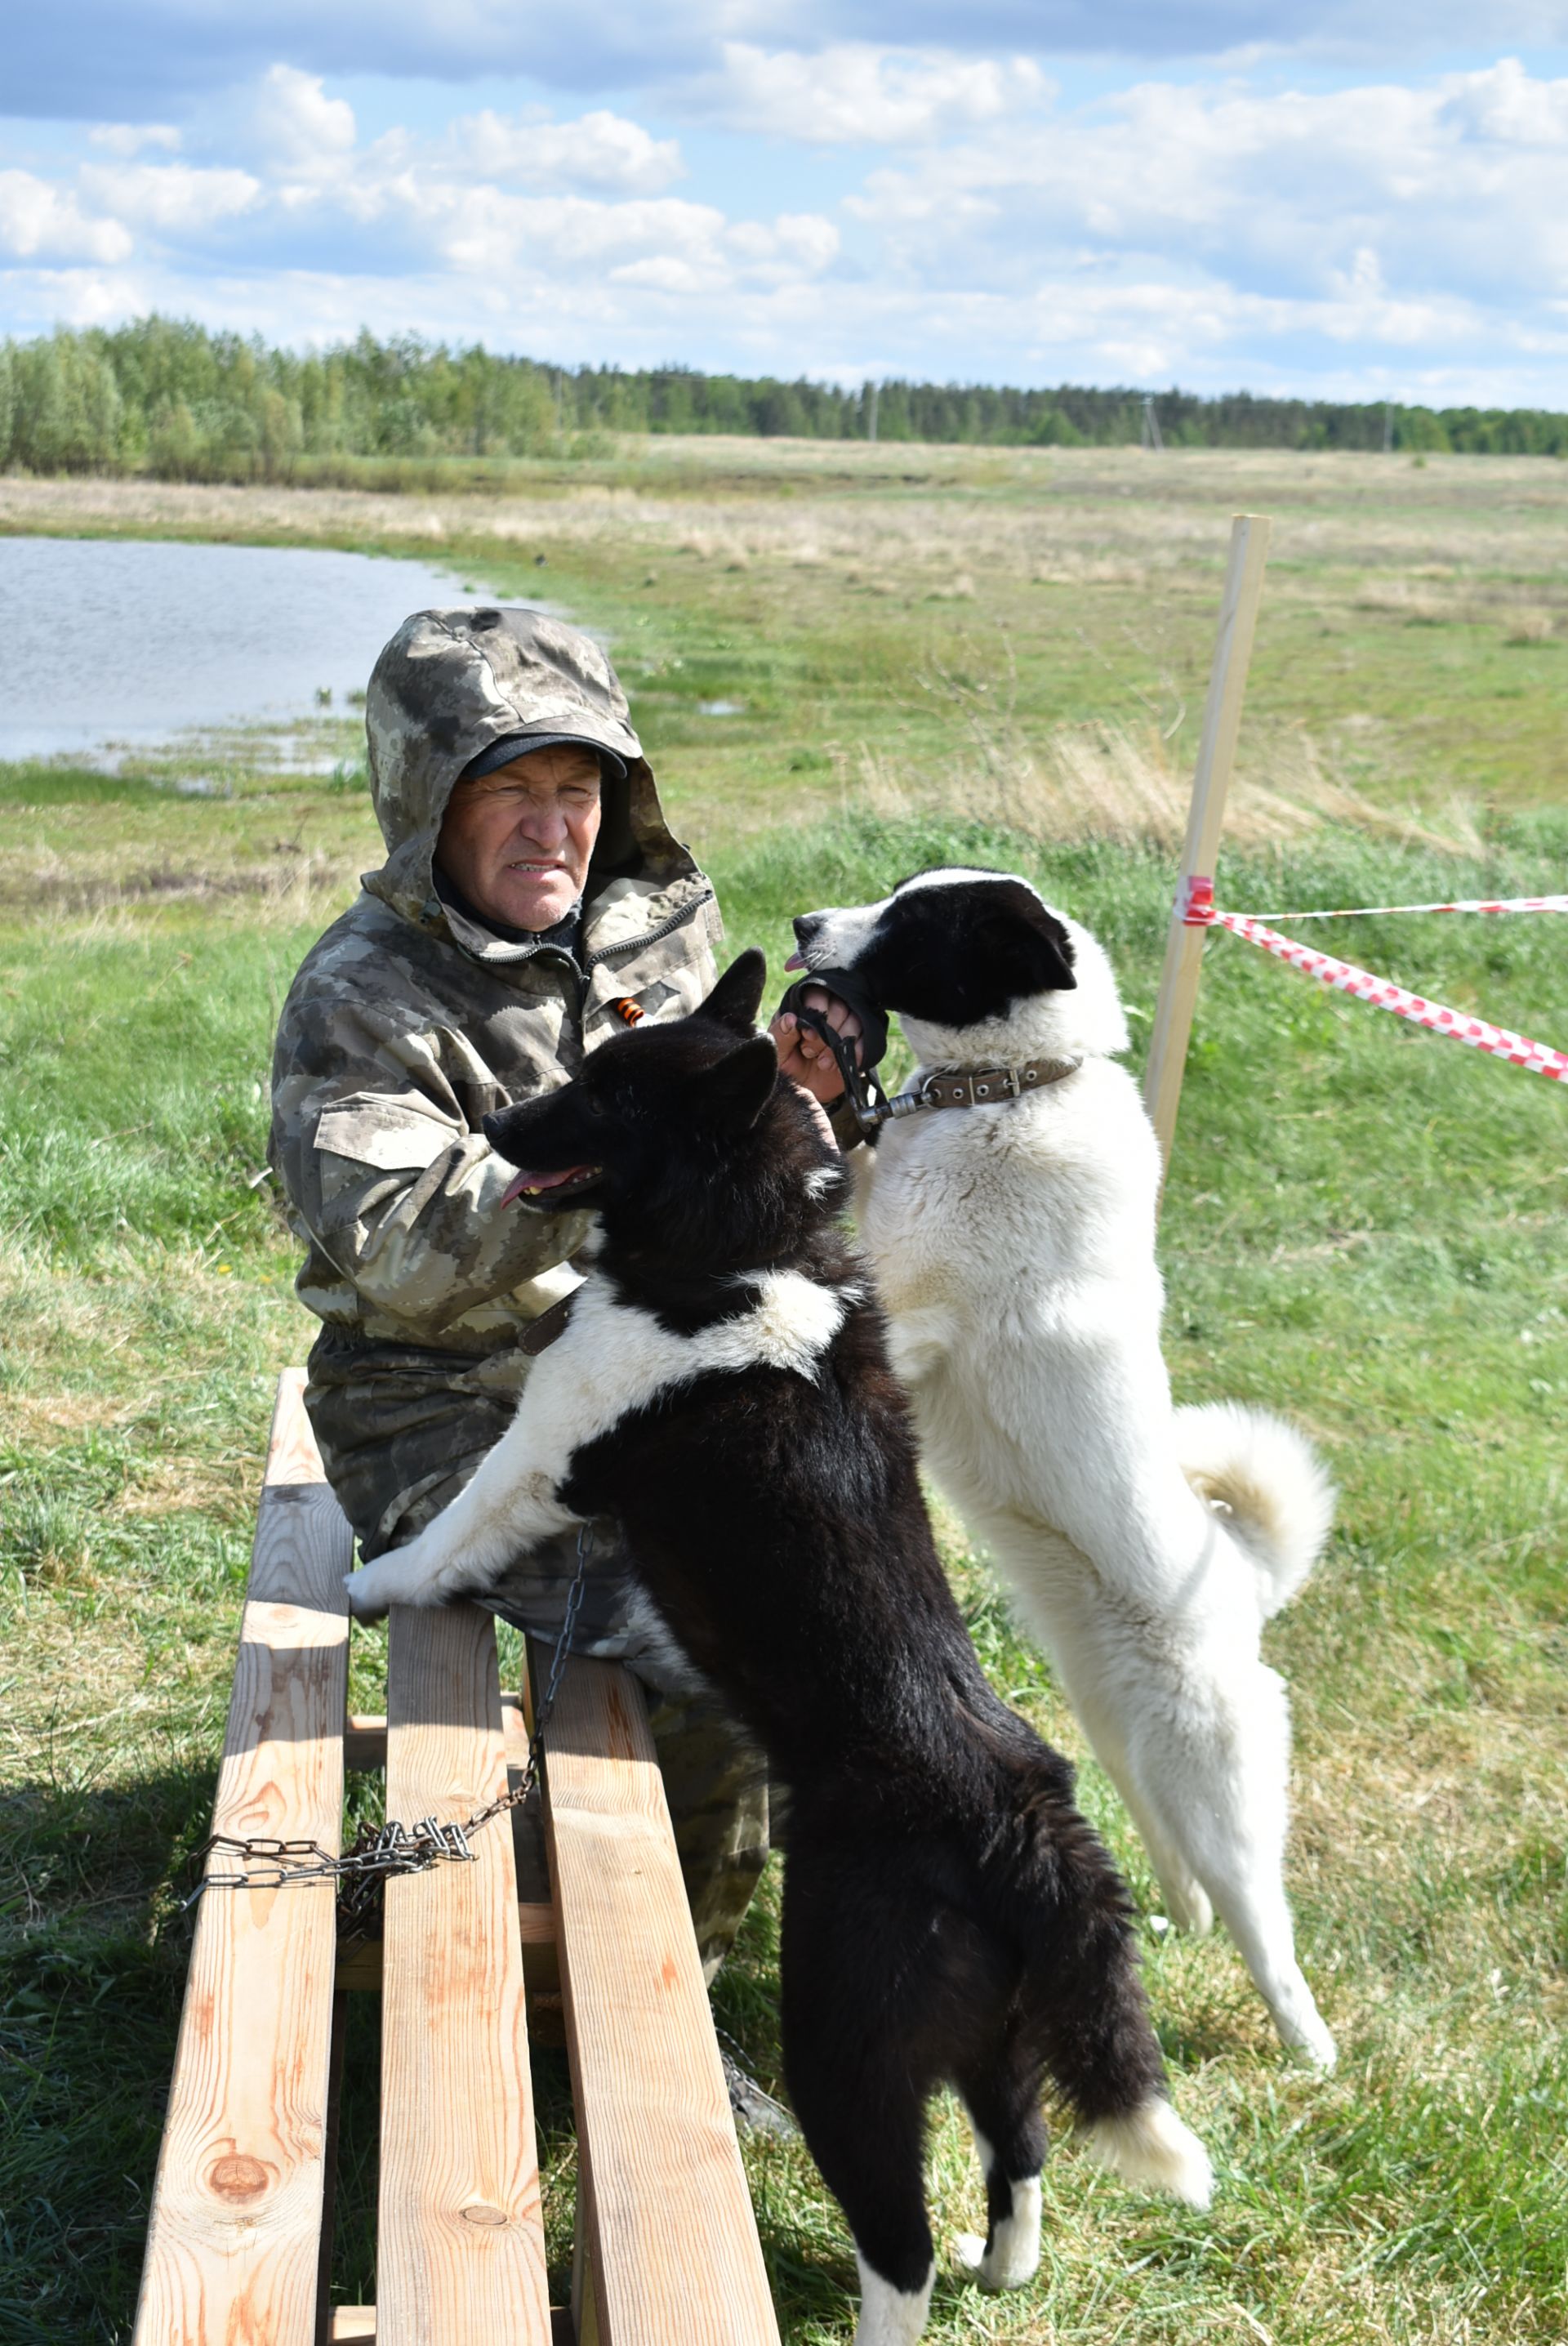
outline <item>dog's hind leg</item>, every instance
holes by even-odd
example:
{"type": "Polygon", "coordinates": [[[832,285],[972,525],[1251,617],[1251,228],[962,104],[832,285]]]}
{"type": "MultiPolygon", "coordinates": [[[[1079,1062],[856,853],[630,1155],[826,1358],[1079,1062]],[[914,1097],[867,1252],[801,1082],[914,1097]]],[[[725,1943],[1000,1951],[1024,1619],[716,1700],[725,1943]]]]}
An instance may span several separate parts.
{"type": "Polygon", "coordinates": [[[1058,1665],[1064,1688],[1095,1752],[1129,1810],[1150,1859],[1170,1921],[1181,1931],[1199,1936],[1210,1930],[1215,1914],[1209,1895],[1160,1812],[1145,1794],[1126,1743],[1120,1718],[1092,1673],[1065,1670],[1058,1665]]]}
{"type": "Polygon", "coordinates": [[[1194,1936],[1205,1935],[1213,1925],[1214,1909],[1208,1892],[1145,1800],[1124,1753],[1114,1762],[1103,1750],[1098,1738],[1091,1732],[1091,1741],[1125,1801],[1143,1840],[1158,1882],[1168,1919],[1177,1930],[1194,1936]]]}
{"type": "Polygon", "coordinates": [[[851,2060],[836,2015],[820,2007],[826,2025],[814,2027],[786,2002],[785,2021],[787,2075],[791,2101],[811,2155],[843,2210],[853,2238],[861,2289],[861,2307],[853,2346],[914,2346],[925,2325],[934,2273],[933,2248],[924,2204],[923,2148],[924,2094],[910,2072],[893,2032],[877,2025],[851,2060]]]}
{"type": "Polygon", "coordinates": [[[923,2165],[925,2104],[937,2081],[956,2065],[944,2048],[971,2052],[978,2026],[993,2035],[987,1998],[976,1995],[964,1945],[954,1945],[952,1923],[934,1923],[930,1887],[906,1879],[907,1856],[869,1842],[824,1851],[799,1814],[792,1822],[781,1947],[781,1996],[786,2075],[793,2108],[824,2180],[840,2203],[854,2240],[863,2295],[854,2346],[912,2346],[924,2328],[934,2275],[933,2246],[926,2212],[923,2165]]]}
{"type": "Polygon", "coordinates": [[[1092,1567],[1064,1536],[1008,1514],[971,1519],[1011,1584],[1018,1607],[1048,1651],[1064,1691],[1095,1754],[1134,1819],[1159,1882],[1166,1912],[1176,1928],[1197,1936],[1208,1932],[1213,1921],[1212,1902],[1176,1836],[1145,1793],[1128,1746],[1129,1717],[1141,1708],[1142,1686],[1129,1683],[1125,1656],[1104,1644],[1105,1622],[1089,1586],[1092,1567]]]}
{"type": "Polygon", "coordinates": [[[1139,1720],[1134,1770],[1156,1833],[1169,1837],[1207,1892],[1264,1998],[1284,2043],[1319,2069],[1333,2066],[1336,2048],[1296,1958],[1292,1922],[1284,1888],[1284,1857],[1288,1823],[1288,1721],[1284,1685],[1266,1665],[1227,1658],[1207,1682],[1200,1658],[1188,1660],[1180,1714],[1173,1717],[1151,1700],[1139,1720]]]}
{"type": "Polygon", "coordinates": [[[1269,2010],[1283,2043],[1312,2066],[1325,2072],[1335,2066],[1336,2045],[1295,1956],[1292,1922],[1281,1882],[1262,1878],[1263,1871],[1239,1866],[1229,1880],[1210,1874],[1214,1902],[1269,2010]]]}
{"type": "Polygon", "coordinates": [[[986,2236],[961,2235],[956,2245],[962,2261],[973,2270],[983,2288],[1000,2290],[1023,2286],[1033,2277],[1039,2264],[1041,2214],[1040,2172],[1048,2139],[1040,2106],[1044,2064],[1028,2056],[1015,2031],[998,2047],[995,2060],[957,2080],[986,2180],[988,2227],[986,2236]]]}

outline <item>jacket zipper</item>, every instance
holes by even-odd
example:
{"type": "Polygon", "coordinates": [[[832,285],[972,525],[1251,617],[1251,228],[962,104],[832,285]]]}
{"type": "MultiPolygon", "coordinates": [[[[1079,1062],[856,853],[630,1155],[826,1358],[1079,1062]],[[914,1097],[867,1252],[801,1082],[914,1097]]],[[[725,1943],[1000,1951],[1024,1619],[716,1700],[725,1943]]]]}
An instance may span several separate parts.
{"type": "Polygon", "coordinates": [[[685,923],[696,910],[714,899],[714,891],[708,886],[678,912],[650,931],[594,951],[585,956],[582,965],[585,974],[613,956],[657,943],[685,923]]]}

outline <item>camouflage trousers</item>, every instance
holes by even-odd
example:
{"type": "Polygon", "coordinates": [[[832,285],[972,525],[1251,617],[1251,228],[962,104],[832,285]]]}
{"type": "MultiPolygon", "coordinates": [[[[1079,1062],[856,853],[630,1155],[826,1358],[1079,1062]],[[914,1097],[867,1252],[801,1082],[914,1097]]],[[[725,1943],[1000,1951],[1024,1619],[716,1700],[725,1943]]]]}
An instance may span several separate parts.
{"type": "MultiPolygon", "coordinates": [[[[474,1362],[422,1348],[350,1344],[328,1330],[312,1351],[305,1402],[328,1476],[368,1561],[408,1541],[455,1497],[510,1423],[522,1381],[509,1358],[474,1362]]],[[[611,1525],[591,1526],[588,1571],[571,1650],[623,1662],[647,1688],[649,1719],[705,1974],[711,1980],[734,1940],[769,1853],[769,1791],[765,1760],[713,1698],[675,1672],[655,1630],[639,1626],[632,1586],[611,1525]]],[[[482,1600],[498,1617],[552,1647],[559,1636],[577,1557],[575,1534],[524,1555],[482,1600]]],[[[547,1353],[531,1373],[549,1374],[547,1353]]]]}

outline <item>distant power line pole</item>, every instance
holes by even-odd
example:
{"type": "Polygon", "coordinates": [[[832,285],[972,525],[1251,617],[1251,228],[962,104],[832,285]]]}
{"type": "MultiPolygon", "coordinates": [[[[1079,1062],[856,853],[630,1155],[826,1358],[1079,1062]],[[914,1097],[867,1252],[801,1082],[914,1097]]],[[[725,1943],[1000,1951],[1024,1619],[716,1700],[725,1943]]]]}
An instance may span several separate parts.
{"type": "Polygon", "coordinates": [[[1142,406],[1143,410],[1140,445],[1143,450],[1153,453],[1163,453],[1163,441],[1157,416],[1155,411],[1155,396],[1146,393],[1143,398],[1142,406]]]}

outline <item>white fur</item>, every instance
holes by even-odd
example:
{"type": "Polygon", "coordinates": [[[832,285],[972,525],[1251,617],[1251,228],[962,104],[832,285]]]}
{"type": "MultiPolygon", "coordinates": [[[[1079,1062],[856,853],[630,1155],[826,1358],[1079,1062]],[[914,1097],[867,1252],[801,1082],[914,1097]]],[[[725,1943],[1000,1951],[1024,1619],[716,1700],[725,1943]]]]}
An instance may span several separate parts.
{"type": "MultiPolygon", "coordinates": [[[[982,2287],[997,2291],[1022,2287],[1033,2278],[1039,2265],[1042,2200],[1041,2182],[1037,2175],[1011,2183],[1012,2205],[1008,2215],[993,2226],[989,2248],[984,2237],[968,2233],[957,2234],[954,2245],[960,2262],[974,2273],[982,2287]]],[[[979,2160],[989,2188],[996,2161],[995,2148],[964,2106],[979,2160]]]]}
{"type": "MultiPolygon", "coordinates": [[[[1288,2045],[1325,2067],[1334,2048],[1296,1961],[1282,1881],[1289,1749],[1285,1688],[1259,1658],[1260,1626],[1311,1569],[1327,1531],[1332,1494],[1302,1438],[1260,1412],[1232,1408],[1175,1412],[1158,1337],[1164,1294],[1154,1251],[1158,1148],[1132,1080],[1112,1057],[1126,1031],[1108,959],[1087,932],[1068,920],[1077,986],[1024,999],[1006,1016],[958,1031],[904,1021],[925,1066],[1018,1063],[1033,1056],[1083,1058],[1076,1072],[1014,1103],[911,1117],[888,1126],[857,1179],[861,1235],[889,1321],[893,1365],[911,1392],[926,1464],[1013,1586],[1027,1620],[1048,1647],[1083,1725],[1144,1833],[1174,1922],[1202,1930],[1218,1909],[1288,2045]]],[[[834,914],[811,937],[819,965],[850,965],[834,914]]]]}
{"type": "Polygon", "coordinates": [[[1268,1617],[1280,1609],[1305,1582],[1326,1545],[1332,1523],[1335,1494],[1318,1454],[1292,1426],[1265,1413],[1229,1402],[1213,1402],[1176,1411],[1179,1453],[1186,1475],[1197,1494],[1230,1515],[1230,1535],[1248,1552],[1259,1573],[1259,1600],[1268,1617]]]}
{"type": "Polygon", "coordinates": [[[1012,2211],[993,2226],[989,2246],[982,2236],[962,2233],[955,2243],[961,2262],[973,2271],[982,2288],[998,2291],[1021,2288],[1033,2280],[1039,2267],[1043,2189],[1038,2177],[1013,2182],[1012,2211]]]}
{"type": "Polygon", "coordinates": [[[396,1603],[433,1606],[463,1590],[484,1588],[523,1553],[577,1521],[555,1496],[575,1452],[664,1391],[708,1372],[769,1364],[814,1379],[821,1354],[837,1332],[856,1290],[821,1286],[797,1272],[769,1273],[753,1281],[754,1308],[688,1336],[673,1333],[647,1311],[617,1301],[600,1272],[592,1271],[576,1295],[568,1326],[551,1351],[547,1373],[528,1378],[513,1423],[456,1499],[416,1538],[348,1577],[351,1604],[358,1613],[377,1613],[396,1603]]]}
{"type": "Polygon", "coordinates": [[[1204,2147],[1163,2097],[1153,2097],[1127,2117],[1102,2120],[1085,2130],[1084,2140],[1088,2156],[1135,2187],[1167,2191],[1199,2210],[1209,2208],[1213,2190],[1213,2170],[1204,2147]]]}
{"type": "Polygon", "coordinates": [[[900,2291],[872,2270],[857,2249],[857,2264],[860,2279],[861,2304],[852,2346],[915,2346],[925,2326],[934,2277],[934,2263],[921,2290],[911,2292],[900,2291]]]}

